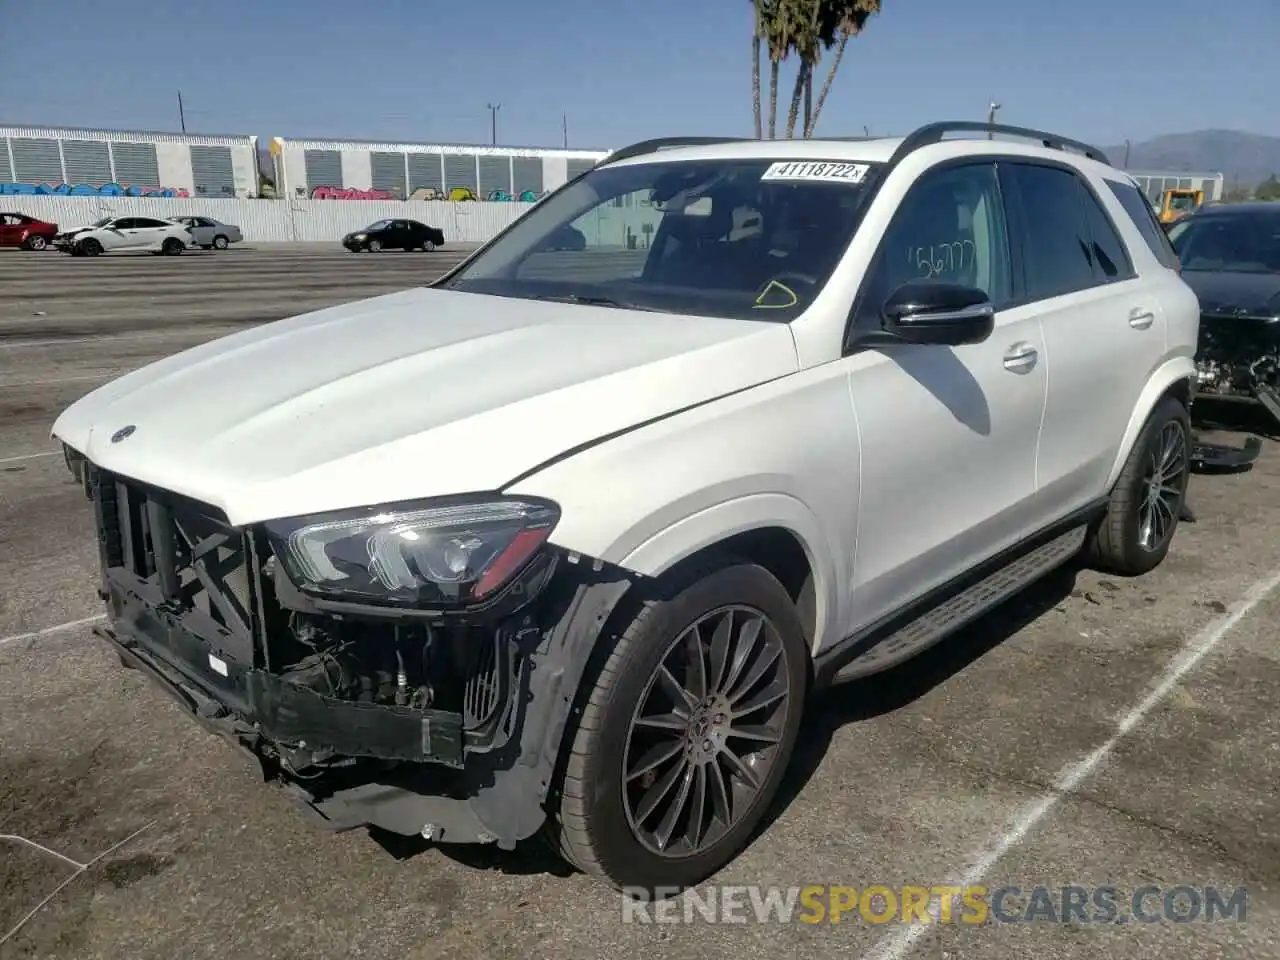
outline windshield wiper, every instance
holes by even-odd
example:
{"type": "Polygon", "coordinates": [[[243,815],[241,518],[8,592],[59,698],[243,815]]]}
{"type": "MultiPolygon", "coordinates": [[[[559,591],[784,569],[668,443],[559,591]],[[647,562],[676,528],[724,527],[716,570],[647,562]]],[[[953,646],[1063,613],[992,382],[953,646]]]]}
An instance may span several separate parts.
{"type": "Polygon", "coordinates": [[[532,298],[537,300],[569,303],[625,309],[647,312],[657,312],[664,313],[668,312],[658,308],[632,303],[622,302],[607,297],[591,295],[568,294],[561,296],[542,295],[532,298]]]}

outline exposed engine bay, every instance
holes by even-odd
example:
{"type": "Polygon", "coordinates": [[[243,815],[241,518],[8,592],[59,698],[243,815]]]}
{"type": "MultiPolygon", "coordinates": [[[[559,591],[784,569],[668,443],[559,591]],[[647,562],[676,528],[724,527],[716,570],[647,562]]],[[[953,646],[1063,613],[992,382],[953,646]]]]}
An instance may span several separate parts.
{"type": "MultiPolygon", "coordinates": [[[[514,701],[510,695],[521,643],[517,627],[443,626],[428,624],[394,625],[290,613],[288,634],[294,642],[278,644],[277,654],[287,660],[277,674],[282,683],[311,690],[325,698],[356,704],[402,708],[405,717],[431,710],[461,715],[463,740],[472,751],[499,747],[514,701]]],[[[281,763],[296,777],[313,777],[331,769],[352,766],[359,759],[336,749],[334,744],[300,741],[275,743],[281,763]]],[[[370,757],[379,754],[377,737],[369,737],[370,757]]]]}
{"type": "MultiPolygon", "coordinates": [[[[1222,316],[1207,314],[1202,316],[1196,360],[1197,372],[1196,395],[1256,403],[1266,408],[1280,433],[1280,347],[1280,319],[1242,316],[1222,316]]],[[[1260,453],[1261,441],[1256,437],[1250,437],[1242,448],[1196,440],[1193,449],[1192,462],[1199,468],[1240,468],[1252,463],[1260,453]]]]}
{"type": "Polygon", "coordinates": [[[1234,317],[1219,318],[1207,316],[1202,319],[1199,343],[1196,359],[1200,393],[1228,396],[1258,397],[1259,386],[1269,388],[1264,393],[1273,393],[1280,385],[1280,321],[1234,317]]]}

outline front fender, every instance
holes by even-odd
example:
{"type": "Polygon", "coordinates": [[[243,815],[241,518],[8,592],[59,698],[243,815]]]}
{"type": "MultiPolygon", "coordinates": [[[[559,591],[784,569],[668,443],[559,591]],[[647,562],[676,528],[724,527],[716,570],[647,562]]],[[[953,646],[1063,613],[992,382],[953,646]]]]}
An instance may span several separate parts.
{"type": "Polygon", "coordinates": [[[617,560],[619,567],[647,576],[657,577],[698,552],[737,535],[764,528],[783,528],[794,536],[805,553],[812,574],[816,603],[814,630],[815,651],[820,647],[828,625],[838,611],[839,593],[833,573],[836,559],[816,517],[808,507],[795,497],[778,493],[758,493],[712,504],[689,514],[657,531],[617,560]]]}
{"type": "Polygon", "coordinates": [[[1148,381],[1126,427],[1116,458],[1109,473],[1105,489],[1112,489],[1140,434],[1156,404],[1177,382],[1189,380],[1194,385],[1197,373],[1194,359],[1187,356],[1179,356],[1171,359],[1158,368],[1148,381]]]}

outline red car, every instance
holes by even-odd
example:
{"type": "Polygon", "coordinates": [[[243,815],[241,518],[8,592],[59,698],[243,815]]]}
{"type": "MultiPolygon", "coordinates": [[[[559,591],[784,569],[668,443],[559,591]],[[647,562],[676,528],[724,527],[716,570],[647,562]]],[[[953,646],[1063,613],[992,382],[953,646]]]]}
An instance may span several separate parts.
{"type": "Polygon", "coordinates": [[[44,222],[36,218],[18,213],[0,213],[0,247],[20,247],[30,250],[43,250],[50,244],[58,229],[57,224],[44,222]]]}

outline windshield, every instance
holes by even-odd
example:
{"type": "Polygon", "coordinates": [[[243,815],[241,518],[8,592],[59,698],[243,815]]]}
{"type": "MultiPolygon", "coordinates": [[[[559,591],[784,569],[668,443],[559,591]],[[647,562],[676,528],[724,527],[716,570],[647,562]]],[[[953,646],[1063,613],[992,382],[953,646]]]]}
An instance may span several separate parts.
{"type": "Polygon", "coordinates": [[[872,166],[842,162],[778,162],[762,159],[658,162],[597,168],[544,200],[443,285],[447,289],[535,300],[560,300],[667,312],[768,320],[790,320],[813,300],[843,255],[856,226],[857,206],[872,166]]]}
{"type": "Polygon", "coordinates": [[[1189,219],[1176,224],[1169,230],[1169,237],[1184,271],[1216,271],[1262,273],[1280,273],[1280,215],[1258,215],[1210,216],[1189,219]]]}
{"type": "Polygon", "coordinates": [[[390,226],[392,222],[390,219],[384,219],[374,222],[365,228],[366,232],[380,230],[390,226]]]}

